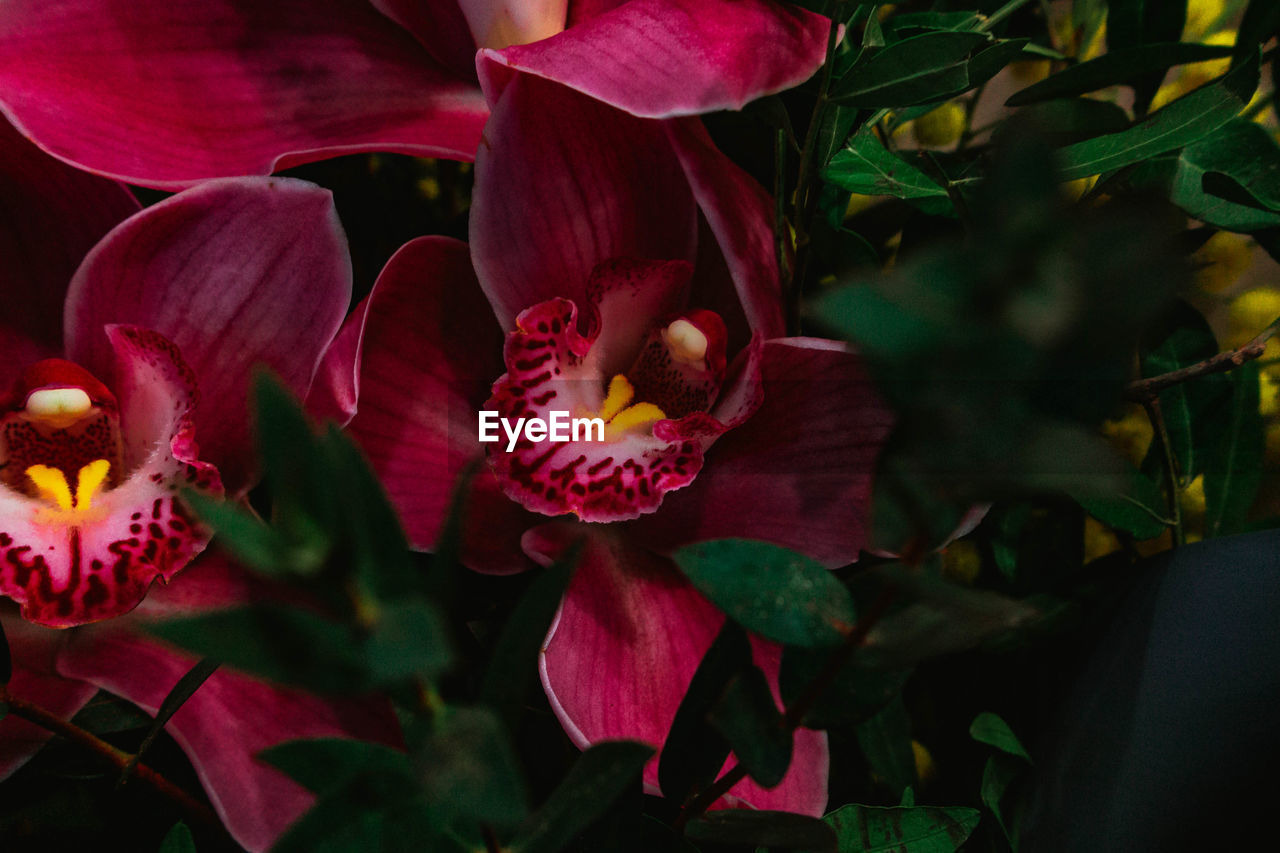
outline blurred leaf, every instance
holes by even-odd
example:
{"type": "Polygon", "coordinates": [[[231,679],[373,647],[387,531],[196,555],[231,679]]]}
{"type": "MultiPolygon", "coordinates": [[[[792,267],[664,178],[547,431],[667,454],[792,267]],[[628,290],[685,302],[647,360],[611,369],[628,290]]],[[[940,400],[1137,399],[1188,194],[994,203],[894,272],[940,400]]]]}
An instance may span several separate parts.
{"type": "Polygon", "coordinates": [[[641,772],[654,751],[649,745],[628,741],[605,741],[592,746],[579,757],[563,780],[541,807],[525,821],[510,846],[517,853],[558,853],[613,804],[627,787],[638,783],[641,772]]]}
{"type": "Polygon", "coordinates": [[[1238,29],[1236,43],[1237,61],[1244,59],[1253,53],[1257,46],[1266,42],[1280,30],[1280,5],[1271,0],[1251,0],[1241,19],[1238,29]]]}
{"type": "Polygon", "coordinates": [[[693,791],[704,788],[714,781],[730,752],[729,744],[710,723],[707,713],[725,693],[732,679],[751,665],[751,649],[745,633],[730,620],[726,620],[719,633],[699,664],[679,705],[662,749],[658,770],[660,788],[666,798],[682,804],[693,791]]]}
{"type": "Polygon", "coordinates": [[[947,191],[922,172],[885,148],[873,131],[863,130],[856,134],[846,148],[836,153],[824,175],[826,179],[851,192],[869,195],[889,195],[901,198],[934,197],[947,198],[947,191]]]}
{"type": "MultiPolygon", "coordinates": [[[[867,667],[855,659],[841,669],[838,675],[805,715],[803,722],[808,728],[825,729],[847,724],[857,724],[872,717],[900,693],[912,671],[906,669],[888,670],[867,667]]],[[[830,651],[785,647],[779,676],[780,690],[785,705],[790,708],[824,670],[831,655],[830,651]]]]}
{"type": "Polygon", "coordinates": [[[751,665],[744,668],[731,679],[724,693],[710,710],[710,721],[730,745],[739,762],[753,779],[764,788],[772,788],[782,781],[792,761],[793,733],[787,726],[777,706],[765,675],[759,667],[751,665]]]}
{"type": "Polygon", "coordinates": [[[178,680],[162,701],[142,741],[120,773],[119,784],[123,784],[171,718],[220,666],[219,661],[208,658],[199,661],[178,680]]]}
{"type": "Polygon", "coordinates": [[[840,853],[955,853],[969,836],[980,820],[980,811],[971,808],[923,806],[905,807],[879,807],[854,804],[843,807],[827,815],[824,820],[836,830],[840,853]]]}
{"type": "Polygon", "coordinates": [[[197,849],[191,832],[184,822],[178,821],[163,839],[158,853],[197,853],[197,849]]]}
{"type": "MultiPolygon", "coordinates": [[[[1018,112],[1018,121],[1012,127],[1012,132],[1025,132],[1026,127],[1033,127],[1051,145],[1064,145],[1103,134],[1112,133],[1126,129],[1130,123],[1127,113],[1119,106],[1111,102],[1086,98],[1065,98],[1056,100],[1043,101],[1027,106],[1018,112]]],[[[996,132],[998,137],[1008,129],[1010,125],[1003,125],[996,132]]]]}
{"type": "Polygon", "coordinates": [[[1076,499],[1089,514],[1109,527],[1126,532],[1141,540],[1157,537],[1173,522],[1165,517],[1166,501],[1159,487],[1153,480],[1136,469],[1130,472],[1128,488],[1123,492],[1112,495],[1081,494],[1076,499]]]}
{"type": "Polygon", "coordinates": [[[257,758],[276,768],[313,793],[320,794],[346,785],[355,779],[371,774],[381,775],[404,787],[411,787],[414,779],[408,756],[401,752],[381,744],[342,738],[317,738],[288,741],[259,752],[257,758]]]}
{"type": "MultiPolygon", "coordinates": [[[[316,573],[323,565],[327,557],[330,544],[328,538],[318,526],[314,526],[314,535],[286,536],[278,528],[266,525],[252,514],[233,502],[213,498],[193,490],[184,490],[183,498],[200,519],[216,530],[218,544],[244,565],[267,577],[282,578],[299,575],[306,576],[316,573]]],[[[298,533],[303,524],[295,523],[293,532],[298,533]]]]}
{"type": "Polygon", "coordinates": [[[431,679],[447,669],[452,661],[452,644],[446,623],[436,607],[430,602],[420,597],[407,598],[378,606],[376,621],[366,647],[370,679],[377,685],[388,685],[420,677],[431,679]]]}
{"type": "Polygon", "coordinates": [[[970,735],[974,740],[991,746],[1010,755],[1021,758],[1030,763],[1031,759],[1019,740],[1005,721],[993,712],[982,712],[976,716],[969,728],[970,735]]]}
{"type": "Polygon", "coordinates": [[[1070,97],[1129,82],[1135,78],[1154,71],[1165,71],[1174,66],[1220,58],[1231,55],[1232,47],[1190,43],[1174,42],[1170,43],[1153,43],[1112,51],[1094,59],[1071,66],[1015,93],[1006,100],[1006,106],[1015,107],[1055,98],[1070,97]]]}
{"type": "Polygon", "coordinates": [[[726,845],[757,845],[779,850],[802,850],[806,853],[837,853],[835,831],[817,818],[785,812],[760,810],[725,809],[708,813],[687,823],[686,836],[695,842],[709,842],[726,845]]]}
{"type": "Polygon", "coordinates": [[[1204,485],[1206,502],[1205,537],[1209,538],[1243,531],[1246,527],[1247,514],[1262,483],[1265,436],[1264,422],[1259,412],[1259,365],[1255,360],[1244,364],[1230,374],[1230,398],[1228,404],[1218,412],[1209,429],[1213,439],[1207,450],[1204,485]]]}
{"type": "Polygon", "coordinates": [[[465,823],[488,823],[498,827],[510,827],[519,823],[526,815],[525,793],[518,766],[509,746],[504,726],[496,715],[481,708],[452,708],[436,724],[435,730],[413,757],[428,803],[446,818],[465,823]]]}
{"type": "Polygon", "coordinates": [[[362,645],[353,630],[312,612],[276,604],[258,604],[196,616],[147,624],[146,630],[168,641],[202,656],[217,659],[232,667],[256,674],[276,683],[292,684],[327,693],[352,693],[368,688],[368,679],[362,645]]]}
{"type": "Polygon", "coordinates": [[[681,547],[671,557],[696,588],[733,619],[748,630],[781,643],[805,646],[837,645],[856,620],[852,599],[837,579],[819,563],[797,552],[769,543],[743,539],[724,539],[681,547]]]}
{"type": "Polygon", "coordinates": [[[878,49],[869,56],[867,51],[832,90],[832,102],[866,108],[910,106],[941,99],[965,90],[969,84],[968,62],[971,52],[991,40],[985,34],[964,32],[928,32],[878,49]]]}
{"type": "Polygon", "coordinates": [[[553,564],[541,572],[529,586],[508,619],[493,649],[480,693],[481,701],[496,707],[511,721],[517,718],[529,686],[536,675],[542,645],[581,555],[581,542],[574,544],[553,564]]]}
{"type": "Polygon", "coordinates": [[[1012,848],[1017,850],[1016,837],[1011,831],[1002,806],[1001,802],[1011,783],[1023,770],[1016,760],[1004,755],[994,755],[989,758],[984,767],[980,790],[982,802],[990,810],[1012,848]]]}
{"type": "Polygon", "coordinates": [[[1027,58],[1023,53],[1030,44],[1030,40],[1025,38],[1000,40],[989,46],[978,51],[970,60],[967,68],[968,88],[979,86],[989,81],[1012,62],[1027,58]]]}
{"type": "Polygon", "coordinates": [[[872,771],[895,796],[900,795],[902,791],[917,782],[914,752],[911,744],[910,721],[900,693],[877,714],[857,726],[855,730],[857,741],[872,771]]]}
{"type": "MultiPolygon", "coordinates": [[[[1185,24],[1187,0],[1108,0],[1107,35],[1108,52],[1140,45],[1175,41],[1180,38],[1185,24]]],[[[1139,114],[1144,114],[1163,77],[1163,73],[1158,71],[1134,83],[1135,97],[1134,109],[1139,114]]]]}
{"type": "Polygon", "coordinates": [[[1129,129],[1073,144],[1058,150],[1058,161],[1064,180],[1073,180],[1120,168],[1197,141],[1231,120],[1247,105],[1257,87],[1259,72],[1258,57],[1235,67],[1224,76],[1174,101],[1129,129]]]}

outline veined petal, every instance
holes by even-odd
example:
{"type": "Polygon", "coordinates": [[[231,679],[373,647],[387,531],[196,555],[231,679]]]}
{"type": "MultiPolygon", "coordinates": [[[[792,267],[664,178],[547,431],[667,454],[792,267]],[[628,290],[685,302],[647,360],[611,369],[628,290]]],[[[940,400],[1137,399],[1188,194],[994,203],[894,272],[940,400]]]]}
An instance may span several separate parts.
{"type": "Polygon", "coordinates": [[[84,254],[115,225],[139,209],[138,203],[124,186],[69,167],[41,151],[21,136],[16,129],[0,118],[0,300],[5,306],[0,322],[0,388],[8,388],[24,365],[62,353],[62,313],[67,284],[84,254]]]}
{"type": "MultiPolygon", "coordinates": [[[[118,486],[93,493],[91,502],[77,494],[74,509],[4,487],[0,493],[0,592],[20,603],[26,620],[60,628],[117,616],[137,606],[156,577],[167,581],[207,545],[209,533],[194,520],[177,495],[181,488],[196,488],[219,494],[221,486],[216,468],[197,459],[190,412],[196,401],[195,380],[172,344],[154,332],[114,326],[109,332],[118,360],[116,384],[123,433],[125,478],[118,486]]],[[[79,475],[83,487],[87,467],[79,475]]]]}
{"type": "Polygon", "coordinates": [[[474,153],[487,112],[475,84],[444,69],[411,37],[363,0],[164,0],[8,0],[0,8],[0,110],[47,151],[97,173],[153,187],[177,189],[208,178],[269,172],[338,154],[379,150],[470,160],[474,153]]]}
{"type": "MultiPolygon", "coordinates": [[[[459,472],[483,453],[477,437],[477,413],[501,369],[502,334],[474,278],[466,244],[442,237],[423,237],[406,244],[388,262],[366,303],[357,412],[348,429],[362,446],[396,506],[412,544],[427,550],[435,545],[459,472]]],[[[527,567],[519,549],[519,538],[535,517],[501,494],[491,473],[485,468],[477,473],[468,503],[463,558],[467,564],[481,571],[512,572],[527,567]]]]}
{"type": "Polygon", "coordinates": [[[660,118],[742,108],[756,98],[796,86],[813,74],[823,61],[830,20],[792,5],[771,0],[631,0],[594,17],[580,20],[559,35],[529,44],[481,52],[487,59],[566,85],[640,117],[660,118]]]}
{"type": "Polygon", "coordinates": [[[372,5],[406,29],[424,46],[441,65],[463,80],[474,80],[476,47],[465,17],[456,0],[371,0],[372,5]]]}
{"type": "Polygon", "coordinates": [[[696,251],[696,210],[686,177],[659,124],[636,119],[562,86],[488,62],[480,62],[481,77],[495,103],[484,146],[477,155],[476,182],[470,225],[470,239],[477,277],[504,329],[510,329],[520,311],[549,298],[564,297],[584,306],[588,279],[598,263],[621,257],[693,261],[696,251]]]}
{"type": "MultiPolygon", "coordinates": [[[[527,553],[546,566],[577,538],[586,538],[586,548],[543,648],[540,669],[548,700],[571,739],[581,748],[608,738],[636,739],[660,746],[664,741],[692,676],[723,622],[723,615],[680,576],[671,562],[644,549],[626,535],[589,525],[556,523],[538,527],[525,536],[527,553]]],[[[721,805],[741,804],[820,815],[825,806],[828,763],[826,735],[802,728],[795,733],[793,765],[780,785],[766,792],[749,780],[739,783],[721,805]]],[[[752,639],[755,662],[764,670],[777,699],[777,677],[780,655],[777,646],[752,639]]],[[[643,779],[649,792],[658,793],[657,758],[646,766],[643,779]]]]}
{"type": "MultiPolygon", "coordinates": [[[[398,725],[384,700],[323,700],[301,692],[276,687],[223,667],[212,675],[173,716],[165,727],[187,754],[214,807],[235,839],[250,851],[266,850],[313,801],[313,796],[277,770],[254,758],[258,752],[287,740],[320,737],[352,737],[396,745],[399,739],[398,725]]],[[[58,657],[58,671],[65,677],[83,680],[131,701],[150,714],[155,714],[168,691],[195,664],[195,659],[135,634],[104,627],[74,634],[58,657]]]]}
{"type": "Polygon", "coordinates": [[[834,567],[851,562],[867,543],[872,480],[876,463],[894,420],[891,412],[880,398],[859,357],[842,344],[811,338],[786,338],[766,342],[763,353],[763,393],[760,408],[742,424],[727,432],[709,452],[703,472],[690,487],[670,496],[661,514],[636,521],[638,532],[660,550],[699,540],[743,536],[775,542],[802,551],[834,567]]]}
{"type": "Polygon", "coordinates": [[[251,372],[257,364],[269,367],[300,396],[306,396],[321,358],[343,322],[351,296],[351,268],[345,239],[328,191],[302,181],[282,178],[241,178],[208,182],[150,207],[116,228],[93,249],[77,272],[68,293],[65,323],[68,357],[97,373],[111,363],[103,326],[121,322],[155,330],[176,344],[197,378],[202,400],[194,415],[204,458],[216,465],[233,494],[251,484],[248,397],[251,372]]]}
{"type": "MultiPolygon", "coordinates": [[[[93,697],[98,688],[85,682],[60,676],[55,669],[55,652],[67,634],[35,625],[8,613],[7,609],[0,616],[12,659],[13,674],[7,686],[12,695],[36,704],[63,719],[70,719],[93,697]]],[[[32,757],[53,735],[51,731],[9,714],[0,721],[0,780],[5,779],[32,757]]]]}

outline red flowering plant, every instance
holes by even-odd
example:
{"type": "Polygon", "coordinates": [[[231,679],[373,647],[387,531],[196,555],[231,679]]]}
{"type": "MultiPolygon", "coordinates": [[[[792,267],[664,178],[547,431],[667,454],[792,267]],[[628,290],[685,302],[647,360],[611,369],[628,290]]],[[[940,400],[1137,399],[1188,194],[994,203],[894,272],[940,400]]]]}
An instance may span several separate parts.
{"type": "Polygon", "coordinates": [[[361,151],[390,151],[471,161],[488,112],[474,70],[477,46],[495,61],[564,83],[638,115],[669,116],[740,107],[757,97],[799,84],[820,66],[828,19],[777,0],[556,0],[530,3],[501,0],[292,0],[167,0],[153,4],[122,0],[77,0],[54,3],[17,1],[0,9],[0,111],[46,151],[92,171],[147,186],[175,189],[211,177],[266,173],[327,157],[361,151]]]}
{"type": "MultiPolygon", "coordinates": [[[[139,626],[158,617],[223,608],[267,593],[226,558],[206,551],[211,532],[185,505],[185,490],[240,497],[254,483],[256,467],[248,448],[247,380],[251,366],[263,361],[299,393],[306,392],[347,308],[351,284],[345,242],[327,190],[291,179],[234,179],[210,183],[142,210],[124,186],[66,168],[5,127],[0,127],[1,188],[8,216],[0,229],[8,310],[3,327],[4,414],[0,445],[0,591],[8,600],[0,612],[11,653],[12,675],[4,689],[9,714],[0,724],[0,773],[11,774],[93,697],[102,688],[154,714],[194,659],[148,637],[139,626]]],[[[235,838],[248,849],[265,849],[310,801],[305,790],[253,756],[262,748],[300,736],[399,737],[385,703],[319,699],[228,671],[218,671],[168,720],[168,731],[186,751],[217,813],[235,838]]]]}
{"type": "MultiPolygon", "coordinates": [[[[571,739],[581,747],[619,737],[662,745],[691,678],[725,620],[680,574],[668,555],[682,544],[739,535],[796,547],[833,566],[850,562],[865,543],[872,471],[891,419],[852,352],[834,341],[785,337],[767,195],[717,151],[696,119],[659,123],[630,116],[559,85],[493,61],[481,66],[493,108],[478,166],[469,246],[435,237],[410,242],[391,260],[352,326],[362,335],[356,416],[349,426],[395,501],[413,543],[430,548],[438,538],[458,470],[483,453],[488,463],[470,484],[461,554],[466,565],[483,572],[506,573],[557,562],[576,539],[587,543],[541,655],[541,676],[551,705],[571,739]],[[553,411],[601,420],[599,435],[547,441],[509,433],[516,421],[553,418],[553,411]],[[476,413],[488,410],[496,443],[482,444],[476,413]]],[[[826,742],[822,733],[799,730],[789,774],[766,788],[748,779],[734,788],[727,802],[820,815],[826,800],[826,742]]],[[[757,639],[753,653],[776,692],[780,646],[757,639]]],[[[658,757],[645,770],[646,787],[658,792],[658,757]]]]}

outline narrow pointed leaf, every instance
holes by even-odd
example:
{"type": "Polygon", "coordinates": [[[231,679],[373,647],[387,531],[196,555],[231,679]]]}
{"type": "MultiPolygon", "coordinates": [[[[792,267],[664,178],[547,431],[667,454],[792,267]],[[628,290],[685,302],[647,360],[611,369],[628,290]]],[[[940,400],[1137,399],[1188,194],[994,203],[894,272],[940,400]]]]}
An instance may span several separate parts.
{"type": "Polygon", "coordinates": [[[1006,100],[1006,106],[1015,107],[1051,99],[1075,96],[1126,83],[1144,74],[1155,71],[1164,71],[1174,66],[1222,58],[1231,54],[1232,47],[1175,42],[1171,43],[1149,44],[1109,52],[1097,58],[1069,67],[1015,93],[1006,100]]]}
{"type": "Polygon", "coordinates": [[[993,712],[983,712],[976,716],[970,727],[970,735],[974,740],[994,747],[1010,755],[1021,758],[1030,763],[1031,759],[1019,740],[1005,721],[993,712]]]}
{"type": "Polygon", "coordinates": [[[991,40],[985,34],[965,32],[930,32],[885,46],[866,58],[861,58],[835,88],[832,97],[833,102],[868,108],[909,106],[940,99],[964,90],[969,84],[968,63],[971,52],[991,40]]]}
{"type": "Polygon", "coordinates": [[[846,148],[836,153],[825,173],[826,179],[848,191],[868,195],[886,195],[904,198],[948,197],[946,190],[924,173],[884,147],[872,131],[863,131],[856,134],[846,148]]]}
{"type": "Polygon", "coordinates": [[[120,775],[120,784],[125,781],[169,720],[182,706],[204,683],[220,665],[219,661],[209,658],[204,658],[196,663],[187,673],[183,675],[164,698],[140,745],[120,775]]]}
{"type": "Polygon", "coordinates": [[[766,788],[772,788],[782,781],[791,763],[793,736],[776,705],[764,673],[757,666],[748,666],[731,681],[723,697],[711,710],[710,720],[730,745],[739,762],[753,779],[766,788]]]}

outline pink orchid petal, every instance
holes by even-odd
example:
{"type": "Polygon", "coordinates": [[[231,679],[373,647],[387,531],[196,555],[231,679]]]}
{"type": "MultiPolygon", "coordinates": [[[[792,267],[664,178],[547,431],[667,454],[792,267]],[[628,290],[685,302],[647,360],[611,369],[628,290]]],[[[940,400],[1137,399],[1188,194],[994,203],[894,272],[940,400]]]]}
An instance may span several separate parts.
{"type": "Polygon", "coordinates": [[[117,380],[127,479],[93,496],[90,508],[60,509],[44,499],[30,497],[5,487],[0,489],[0,592],[21,604],[23,617],[39,624],[63,627],[119,616],[135,607],[157,577],[167,581],[206,547],[210,533],[198,525],[176,495],[180,488],[197,488],[217,494],[222,490],[217,470],[196,458],[190,416],[195,394],[194,379],[175,353],[173,345],[153,331],[111,326],[109,333],[119,361],[117,380]]]}
{"type": "Polygon", "coordinates": [[[276,594],[263,581],[243,568],[215,546],[207,550],[189,564],[173,582],[155,584],[129,618],[155,619],[172,618],[242,605],[247,602],[264,600],[276,594]]]}
{"type": "Polygon", "coordinates": [[[772,200],[759,184],[715,147],[700,120],[687,119],[664,124],[700,208],[720,248],[751,330],[770,339],[784,334],[785,327],[781,307],[780,282],[774,245],[772,200]]]}
{"type": "Polygon", "coordinates": [[[322,357],[310,390],[305,401],[305,408],[315,418],[335,420],[339,425],[346,425],[355,414],[358,404],[362,343],[367,316],[367,297],[349,315],[322,357]]]}
{"type": "Polygon", "coordinates": [[[583,306],[590,274],[599,262],[622,257],[693,261],[695,249],[695,209],[686,178],[659,124],[638,120],[566,88],[529,75],[513,75],[491,62],[481,63],[481,76],[497,101],[486,134],[487,145],[477,154],[476,183],[470,223],[471,245],[477,276],[504,329],[511,329],[519,312],[541,301],[561,296],[583,306]]]}
{"type": "Polygon", "coordinates": [[[301,397],[307,394],[320,359],[340,327],[350,300],[351,270],[345,239],[328,191],[302,181],[282,178],[241,178],[208,182],[148,208],[112,231],[85,259],[68,292],[65,323],[68,357],[103,375],[99,365],[109,364],[105,324],[126,323],[155,330],[176,344],[199,381],[200,403],[194,414],[202,458],[217,465],[230,492],[242,491],[251,481],[247,400],[253,368],[265,364],[301,397]]]}
{"type": "Polygon", "coordinates": [[[574,26],[611,10],[623,4],[629,0],[572,0],[569,5],[568,26],[574,26]]]}
{"type": "Polygon", "coordinates": [[[725,434],[708,453],[704,470],[690,487],[670,495],[661,513],[635,522],[641,535],[663,549],[690,542],[725,537],[745,537],[770,541],[802,551],[832,566],[847,564],[867,544],[871,488],[876,462],[893,420],[856,355],[834,342],[803,337],[766,341],[763,357],[763,399],[760,408],[743,424],[725,434]]]}
{"type": "MultiPolygon", "coordinates": [[[[404,245],[384,268],[366,305],[358,410],[348,429],[365,451],[398,510],[412,544],[425,549],[435,546],[459,471],[483,454],[477,432],[477,413],[502,370],[502,335],[474,277],[466,244],[442,237],[423,237],[404,245]]],[[[533,517],[500,493],[491,473],[485,468],[476,475],[468,506],[463,558],[470,566],[485,571],[510,572],[526,567],[517,543],[533,517]]]]}
{"type": "Polygon", "coordinates": [[[373,6],[406,29],[422,44],[441,65],[463,80],[474,80],[476,46],[465,17],[456,0],[371,0],[373,6]]]}
{"type": "Polygon", "coordinates": [[[469,160],[474,153],[486,113],[475,85],[441,68],[415,40],[363,0],[169,0],[160,4],[128,0],[11,0],[0,7],[0,110],[48,152],[98,173],[149,186],[174,190],[213,177],[263,173],[343,153],[378,150],[469,160]]]}
{"type": "MultiPolygon", "coordinates": [[[[314,797],[283,774],[255,758],[256,753],[290,739],[324,737],[352,737],[395,744],[399,731],[389,708],[382,701],[323,700],[304,693],[270,685],[223,667],[212,675],[173,716],[166,728],[190,759],[214,807],[235,840],[251,851],[265,850],[312,802],[314,797]]],[[[74,634],[58,658],[58,671],[65,677],[80,679],[122,697],[154,715],[170,689],[195,664],[195,659],[134,634],[116,630],[99,630],[74,634]]]]}
{"type": "Polygon", "coordinates": [[[7,389],[25,366],[47,357],[62,355],[62,308],[67,285],[84,254],[110,229],[140,208],[137,202],[124,186],[75,170],[41,152],[6,122],[0,119],[0,295],[5,307],[0,325],[0,389],[7,389]]]}
{"type": "MultiPolygon", "coordinates": [[[[555,523],[532,529],[525,537],[526,551],[538,562],[547,566],[576,538],[586,538],[584,553],[544,646],[540,667],[543,684],[553,709],[569,736],[580,747],[612,738],[636,739],[660,746],[664,742],[680,702],[697,667],[723,622],[723,615],[682,578],[669,561],[646,550],[619,533],[587,525],[555,523]]],[[[738,804],[820,815],[825,807],[828,753],[825,734],[801,728],[795,735],[793,765],[780,785],[766,792],[749,779],[735,786],[723,805],[738,804]]],[[[777,681],[780,652],[775,645],[753,640],[755,662],[763,668],[778,700],[777,681]]],[[[644,769],[646,788],[657,793],[657,756],[644,769]]]]}
{"type": "MultiPolygon", "coordinates": [[[[65,720],[74,716],[97,693],[97,688],[87,683],[58,676],[54,667],[54,657],[59,644],[67,635],[62,632],[37,626],[5,613],[0,616],[12,659],[13,674],[7,686],[10,695],[36,705],[65,720]]],[[[5,779],[32,757],[53,735],[48,730],[22,719],[11,713],[0,720],[0,780],[5,779]]]]}
{"type": "Polygon", "coordinates": [[[534,43],[481,52],[487,59],[566,85],[637,116],[661,118],[743,107],[756,98],[796,86],[811,76],[823,61],[830,20],[790,4],[765,0],[631,0],[607,12],[579,22],[558,35],[534,43]]]}

